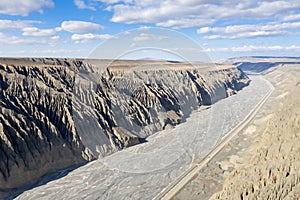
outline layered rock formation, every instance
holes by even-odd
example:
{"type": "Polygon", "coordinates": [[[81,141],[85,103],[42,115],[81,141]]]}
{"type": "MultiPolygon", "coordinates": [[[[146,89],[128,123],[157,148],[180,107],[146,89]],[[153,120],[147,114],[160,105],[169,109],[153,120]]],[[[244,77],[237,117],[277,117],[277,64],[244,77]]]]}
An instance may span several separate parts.
{"type": "Polygon", "coordinates": [[[20,65],[8,64],[1,62],[0,67],[0,94],[1,98],[0,103],[0,169],[0,187],[3,191],[23,186],[49,172],[79,164],[82,164],[92,159],[91,155],[85,148],[76,132],[76,128],[72,119],[72,89],[74,82],[74,72],[65,66],[39,65],[20,65]]]}
{"type": "Polygon", "coordinates": [[[212,69],[196,68],[185,63],[151,62],[118,61],[105,68],[110,61],[87,61],[71,59],[0,59],[0,66],[0,105],[0,185],[1,191],[8,192],[12,189],[31,183],[46,173],[78,164],[83,164],[99,156],[104,156],[113,152],[142,142],[144,138],[156,132],[176,125],[185,120],[192,111],[203,105],[209,105],[219,100],[235,93],[249,83],[248,77],[235,67],[216,67],[212,69]]]}
{"type": "Polygon", "coordinates": [[[76,83],[74,87],[74,117],[79,134],[86,145],[92,151],[95,156],[103,156],[118,150],[138,143],[148,136],[158,131],[175,126],[185,119],[194,110],[203,105],[209,105],[221,99],[233,94],[248,84],[249,80],[245,74],[233,67],[216,67],[209,69],[196,68],[190,64],[150,63],[147,62],[129,66],[125,63],[119,61],[111,63],[109,67],[104,69],[96,65],[97,67],[88,68],[82,67],[76,78],[76,83]],[[90,124],[89,129],[85,125],[90,124]]]}

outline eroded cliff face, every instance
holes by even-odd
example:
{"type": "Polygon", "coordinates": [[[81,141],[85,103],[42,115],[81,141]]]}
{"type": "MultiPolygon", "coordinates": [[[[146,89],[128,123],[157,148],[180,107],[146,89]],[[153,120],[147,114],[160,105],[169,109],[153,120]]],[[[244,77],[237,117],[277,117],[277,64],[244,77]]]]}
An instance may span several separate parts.
{"type": "Polygon", "coordinates": [[[14,65],[0,64],[0,94],[1,98],[0,105],[0,188],[7,190],[25,185],[38,178],[46,173],[78,164],[82,164],[92,159],[92,156],[86,150],[78,136],[72,118],[72,90],[74,79],[74,73],[69,69],[63,66],[34,66],[14,65]]]}
{"type": "Polygon", "coordinates": [[[173,66],[157,68],[153,69],[146,65],[141,65],[132,67],[121,65],[112,64],[105,70],[96,67],[88,68],[81,67],[77,75],[74,88],[74,118],[79,135],[86,146],[92,151],[94,156],[104,156],[120,149],[140,143],[146,137],[156,132],[164,129],[171,128],[183,121],[190,115],[192,111],[197,109],[202,105],[210,105],[219,100],[234,94],[249,83],[248,77],[238,69],[233,67],[205,69],[199,69],[189,66],[173,66]],[[85,124],[89,124],[88,128],[85,124]]]}
{"type": "Polygon", "coordinates": [[[203,105],[209,105],[219,100],[235,93],[249,83],[248,77],[238,69],[233,67],[216,68],[212,70],[204,70],[181,66],[152,70],[144,66],[135,68],[123,66],[121,67],[113,66],[102,68],[108,61],[91,64],[87,61],[71,59],[2,59],[0,63],[0,105],[0,188],[4,191],[23,186],[36,180],[46,173],[78,164],[82,164],[96,158],[142,142],[144,138],[156,132],[176,125],[185,120],[192,111],[203,105]]]}

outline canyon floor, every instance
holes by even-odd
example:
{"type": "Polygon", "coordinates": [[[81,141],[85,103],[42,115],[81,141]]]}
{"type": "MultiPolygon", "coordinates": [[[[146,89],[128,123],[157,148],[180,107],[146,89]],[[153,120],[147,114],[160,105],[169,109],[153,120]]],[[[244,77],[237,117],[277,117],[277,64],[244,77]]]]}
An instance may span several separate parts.
{"type": "Polygon", "coordinates": [[[268,100],[253,120],[210,161],[198,174],[173,197],[174,200],[185,199],[291,199],[300,199],[300,148],[299,144],[300,130],[300,119],[299,115],[300,111],[300,64],[284,64],[276,67],[269,73],[263,76],[265,79],[271,82],[275,89],[268,100]]]}
{"type": "Polygon", "coordinates": [[[264,97],[271,88],[267,81],[259,76],[253,76],[250,85],[244,88],[235,95],[219,101],[206,109],[195,111],[185,122],[178,125],[173,129],[162,131],[147,138],[147,142],[123,150],[101,159],[99,159],[72,171],[65,176],[61,178],[33,188],[24,192],[17,197],[17,199],[142,199],[152,199],[156,196],[189,167],[195,157],[205,156],[208,152],[226,133],[239,124],[264,97]]]}

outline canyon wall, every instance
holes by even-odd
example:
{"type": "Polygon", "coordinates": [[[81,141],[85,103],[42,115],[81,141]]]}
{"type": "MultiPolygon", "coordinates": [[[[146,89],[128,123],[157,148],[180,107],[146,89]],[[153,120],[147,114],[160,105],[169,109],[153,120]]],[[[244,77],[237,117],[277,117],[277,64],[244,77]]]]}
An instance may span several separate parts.
{"type": "Polygon", "coordinates": [[[111,61],[107,60],[98,61],[74,59],[34,58],[21,59],[1,58],[0,63],[0,105],[0,188],[2,192],[8,193],[15,188],[21,187],[35,181],[44,174],[75,165],[80,165],[99,157],[107,155],[124,148],[144,142],[148,136],[158,131],[172,127],[184,121],[193,111],[204,105],[208,105],[234,94],[249,83],[248,77],[241,71],[235,67],[229,66],[217,66],[210,68],[198,68],[185,63],[178,63],[142,61],[119,61],[107,66],[111,61]]]}

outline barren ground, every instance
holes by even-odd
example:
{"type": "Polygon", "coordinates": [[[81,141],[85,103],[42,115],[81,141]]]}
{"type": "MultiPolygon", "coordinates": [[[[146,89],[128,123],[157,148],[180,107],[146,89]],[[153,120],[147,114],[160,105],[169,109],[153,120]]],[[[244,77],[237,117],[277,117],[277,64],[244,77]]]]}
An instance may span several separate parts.
{"type": "Polygon", "coordinates": [[[268,92],[270,88],[266,81],[260,77],[254,77],[249,86],[240,91],[235,95],[224,99],[212,105],[210,109],[194,112],[185,122],[180,124],[173,129],[166,130],[147,138],[148,142],[128,148],[99,160],[90,163],[71,172],[64,177],[26,191],[18,196],[17,199],[121,199],[152,199],[156,196],[166,187],[188,168],[194,155],[203,156],[229,131],[245,118],[248,114],[268,92]],[[252,94],[254,98],[249,98],[252,94]]]}
{"type": "Polygon", "coordinates": [[[194,179],[181,190],[173,199],[300,199],[300,148],[299,144],[300,130],[300,109],[299,105],[300,101],[300,65],[282,65],[274,71],[264,76],[274,85],[275,89],[271,96],[252,122],[242,131],[215,157],[208,163],[207,167],[202,169],[194,179]]]}

